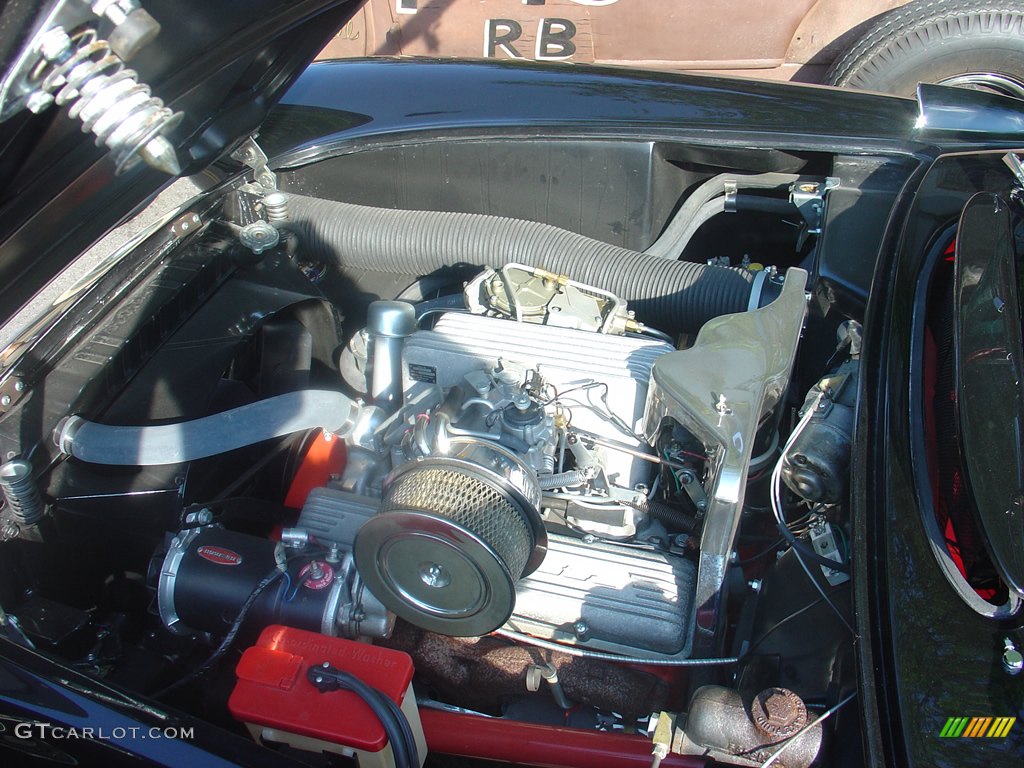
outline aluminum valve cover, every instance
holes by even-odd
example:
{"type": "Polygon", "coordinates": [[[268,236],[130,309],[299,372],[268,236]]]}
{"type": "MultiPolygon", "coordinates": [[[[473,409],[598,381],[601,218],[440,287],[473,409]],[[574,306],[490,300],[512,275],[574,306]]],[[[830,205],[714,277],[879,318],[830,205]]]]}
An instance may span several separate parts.
{"type": "Polygon", "coordinates": [[[692,561],[674,555],[598,543],[588,544],[572,538],[549,533],[547,556],[538,570],[517,584],[515,611],[505,627],[524,633],[599,651],[656,659],[670,657],[686,658],[691,651],[696,568],[692,561]]]}

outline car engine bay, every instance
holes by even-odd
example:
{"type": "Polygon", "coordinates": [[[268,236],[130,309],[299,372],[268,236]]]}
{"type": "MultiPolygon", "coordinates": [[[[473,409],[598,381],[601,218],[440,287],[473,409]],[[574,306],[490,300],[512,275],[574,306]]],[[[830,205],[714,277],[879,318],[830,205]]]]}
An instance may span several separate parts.
{"type": "MultiPolygon", "coordinates": [[[[25,642],[90,675],[236,731],[310,765],[446,765],[444,754],[537,765],[524,742],[538,739],[548,765],[603,764],[597,754],[625,743],[617,765],[712,759],[739,765],[857,765],[854,690],[848,495],[868,262],[853,273],[851,252],[873,252],[909,163],[877,157],[739,150],[720,166],[700,146],[554,141],[548,151],[611,156],[627,167],[640,152],[653,172],[639,204],[615,185],[562,194],[548,209],[617,205],[658,211],[647,235],[614,236],[523,214],[539,191],[523,182],[505,216],[473,204],[474,179],[461,180],[462,203],[434,211],[429,163],[390,185],[369,170],[412,157],[408,146],[344,155],[230,183],[200,198],[140,242],[134,272],[95,280],[82,296],[108,295],[91,321],[50,330],[63,336],[58,355],[11,353],[5,381],[23,384],[1,417],[0,604],[25,642]],[[378,741],[331,710],[323,691],[349,687],[348,672],[395,698],[378,741]],[[566,757],[566,727],[617,739],[566,757]],[[478,733],[477,751],[451,743],[458,731],[478,733]]],[[[540,141],[521,141],[501,168],[527,163],[540,141]]]]}

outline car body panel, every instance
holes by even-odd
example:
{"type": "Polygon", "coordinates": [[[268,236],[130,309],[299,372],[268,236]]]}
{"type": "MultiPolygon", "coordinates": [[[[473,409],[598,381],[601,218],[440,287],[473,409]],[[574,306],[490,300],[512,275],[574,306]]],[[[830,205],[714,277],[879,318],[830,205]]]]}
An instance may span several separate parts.
{"type": "MultiPolygon", "coordinates": [[[[801,145],[814,144],[903,147],[922,146],[914,130],[918,107],[912,100],[804,86],[798,89],[778,84],[668,73],[647,73],[595,67],[569,69],[545,63],[398,59],[361,59],[316,63],[308,69],[283,100],[264,128],[273,156],[293,149],[275,138],[279,126],[302,109],[316,109],[305,122],[311,145],[321,146],[336,138],[356,138],[420,131],[521,129],[523,133],[581,128],[627,132],[637,137],[643,132],[668,131],[693,137],[702,132],[718,141],[728,134],[741,146],[744,135],[775,136],[781,144],[801,145]],[[430,87],[440,79],[449,84],[444,99],[438,102],[430,87]]],[[[299,120],[289,120],[287,135],[302,137],[303,126],[299,120]]],[[[297,162],[301,157],[288,155],[282,162],[297,162]]]]}
{"type": "Polygon", "coordinates": [[[878,711],[877,749],[868,750],[874,765],[985,766],[1018,764],[1024,749],[1024,730],[1014,727],[1005,739],[940,737],[948,717],[1024,717],[1021,680],[1000,668],[1005,637],[1024,644],[1019,619],[1007,623],[978,614],[953,587],[937,558],[946,545],[929,519],[933,502],[928,481],[921,416],[924,295],[923,285],[937,261],[935,232],[949,232],[974,191],[1007,194],[1015,182],[1002,164],[1002,153],[941,157],[927,174],[916,197],[906,199],[908,225],[893,233],[883,248],[872,289],[865,342],[865,379],[859,426],[857,467],[865,474],[854,495],[858,545],[878,554],[857,568],[857,625],[863,647],[860,688],[868,711],[878,711]]]}
{"type": "Polygon", "coordinates": [[[821,83],[828,64],[882,14],[910,0],[870,0],[854,3],[837,0],[761,1],[736,5],[732,0],[646,2],[640,14],[635,3],[621,0],[487,0],[476,2],[446,0],[369,0],[360,12],[317,57],[342,58],[377,55],[513,58],[619,65],[677,71],[742,72],[755,77],[821,83]]]}

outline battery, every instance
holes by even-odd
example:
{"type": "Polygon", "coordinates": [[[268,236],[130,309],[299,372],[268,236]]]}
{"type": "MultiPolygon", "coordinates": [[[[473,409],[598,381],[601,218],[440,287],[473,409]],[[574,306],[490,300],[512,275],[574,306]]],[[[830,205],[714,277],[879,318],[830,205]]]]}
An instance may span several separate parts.
{"type": "Polygon", "coordinates": [[[354,692],[343,690],[320,692],[307,678],[307,669],[327,663],[354,676],[392,699],[406,715],[416,740],[421,766],[426,756],[426,746],[411,683],[414,671],[411,658],[406,653],[367,644],[273,624],[263,631],[256,644],[245,651],[236,668],[237,682],[228,703],[232,715],[247,726],[256,741],[284,744],[297,749],[319,753],[325,751],[356,758],[361,768],[386,768],[395,764],[384,727],[367,704],[354,692]]]}

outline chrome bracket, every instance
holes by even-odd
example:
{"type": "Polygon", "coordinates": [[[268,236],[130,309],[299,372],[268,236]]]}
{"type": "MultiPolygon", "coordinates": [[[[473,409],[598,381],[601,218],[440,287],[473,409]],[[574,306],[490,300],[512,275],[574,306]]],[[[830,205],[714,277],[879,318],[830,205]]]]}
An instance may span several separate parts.
{"type": "Polygon", "coordinates": [[[840,179],[836,177],[826,177],[823,181],[815,179],[799,179],[790,186],[790,200],[797,207],[807,226],[806,235],[820,235],[825,205],[825,198],[827,193],[840,185],[840,179]]]}
{"type": "Polygon", "coordinates": [[[231,154],[231,158],[243,164],[253,170],[256,183],[260,188],[259,192],[277,190],[277,177],[268,167],[268,157],[256,141],[254,136],[250,136],[231,154]]]}
{"type": "Polygon", "coordinates": [[[1003,161],[1010,169],[1014,175],[1019,187],[1024,188],[1024,159],[1018,154],[1010,152],[1003,156],[1003,161]]]}

